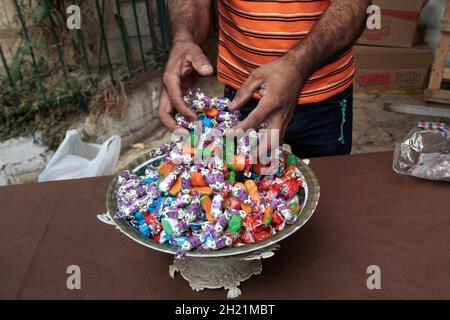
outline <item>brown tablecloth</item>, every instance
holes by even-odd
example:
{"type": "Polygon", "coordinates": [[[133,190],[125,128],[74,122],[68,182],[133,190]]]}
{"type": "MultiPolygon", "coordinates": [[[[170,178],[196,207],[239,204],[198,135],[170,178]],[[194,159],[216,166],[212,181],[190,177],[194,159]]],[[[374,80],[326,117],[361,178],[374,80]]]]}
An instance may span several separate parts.
{"type": "MultiPolygon", "coordinates": [[[[281,242],[281,250],[273,257],[264,261],[262,275],[254,277],[241,285],[243,299],[263,299],[340,298],[344,299],[375,298],[450,298],[450,184],[427,181],[395,174],[391,169],[392,153],[373,154],[312,159],[311,166],[320,181],[321,195],[317,211],[306,225],[295,234],[281,242]],[[377,264],[381,269],[381,290],[368,290],[366,267],[377,264]]],[[[97,221],[96,215],[105,211],[105,195],[111,177],[98,178],[4,187],[0,188],[0,298],[72,299],[77,298],[202,299],[223,298],[227,295],[221,290],[208,290],[198,293],[193,292],[186,281],[179,276],[174,279],[169,277],[168,269],[172,256],[155,252],[134,242],[110,226],[97,221]],[[68,290],[66,286],[67,275],[66,268],[70,265],[78,265],[81,269],[81,290],[68,290]]]]}

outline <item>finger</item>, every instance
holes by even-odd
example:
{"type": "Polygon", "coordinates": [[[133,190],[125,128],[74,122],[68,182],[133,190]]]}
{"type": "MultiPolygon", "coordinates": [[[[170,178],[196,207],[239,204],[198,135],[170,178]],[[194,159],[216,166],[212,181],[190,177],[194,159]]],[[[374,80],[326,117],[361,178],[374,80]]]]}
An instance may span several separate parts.
{"type": "Polygon", "coordinates": [[[162,88],[160,96],[160,98],[158,110],[158,115],[161,121],[166,128],[173,132],[176,131],[187,131],[186,129],[178,125],[173,117],[174,110],[173,109],[170,103],[170,101],[169,97],[165,88],[162,88]]]}
{"type": "Polygon", "coordinates": [[[280,146],[284,136],[285,122],[283,115],[279,113],[275,113],[269,117],[268,128],[266,136],[267,138],[267,145],[273,150],[280,146]]]}
{"type": "Polygon", "coordinates": [[[269,154],[273,155],[273,152],[275,152],[276,148],[280,146],[281,137],[282,133],[282,128],[284,124],[283,122],[283,118],[275,114],[271,114],[269,117],[268,125],[267,129],[264,129],[264,135],[260,142],[258,146],[260,154],[269,154]]]}
{"type": "Polygon", "coordinates": [[[260,88],[262,81],[259,79],[251,75],[238,90],[231,103],[229,106],[229,111],[234,111],[240,108],[244,105],[252,98],[253,94],[256,90],[260,88]]]}
{"type": "Polygon", "coordinates": [[[178,112],[186,117],[192,121],[196,121],[198,118],[195,112],[186,105],[182,98],[181,84],[179,75],[175,73],[166,73],[163,77],[163,82],[171,104],[178,112]]]}
{"type": "Polygon", "coordinates": [[[241,129],[245,131],[249,129],[258,129],[259,125],[264,122],[270,113],[272,113],[274,105],[269,98],[263,97],[253,111],[243,120],[236,125],[235,129],[241,129]]]}
{"type": "Polygon", "coordinates": [[[187,59],[192,65],[195,70],[202,76],[209,76],[213,74],[213,68],[206,55],[204,55],[201,49],[199,48],[198,48],[192,52],[187,58],[187,59]]]}

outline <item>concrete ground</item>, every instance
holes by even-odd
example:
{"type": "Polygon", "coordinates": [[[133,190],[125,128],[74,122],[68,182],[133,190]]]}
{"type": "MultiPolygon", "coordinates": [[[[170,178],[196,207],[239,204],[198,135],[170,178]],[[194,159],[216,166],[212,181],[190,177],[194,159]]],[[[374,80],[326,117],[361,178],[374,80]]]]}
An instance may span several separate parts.
{"type": "MultiPolygon", "coordinates": [[[[383,110],[386,103],[398,102],[415,104],[420,105],[424,104],[423,95],[404,95],[380,94],[376,95],[370,94],[356,93],[354,97],[353,145],[352,152],[354,154],[393,150],[395,143],[401,140],[414,125],[419,121],[433,121],[450,122],[450,119],[443,119],[421,116],[416,116],[396,113],[383,110]]],[[[140,155],[158,146],[162,143],[170,140],[170,133],[161,125],[152,135],[141,141],[142,145],[135,145],[123,152],[119,159],[118,168],[120,168],[140,155]]],[[[204,92],[214,96],[219,96],[223,95],[223,86],[217,82],[215,77],[201,79],[197,86],[205,91],[204,92]]]]}

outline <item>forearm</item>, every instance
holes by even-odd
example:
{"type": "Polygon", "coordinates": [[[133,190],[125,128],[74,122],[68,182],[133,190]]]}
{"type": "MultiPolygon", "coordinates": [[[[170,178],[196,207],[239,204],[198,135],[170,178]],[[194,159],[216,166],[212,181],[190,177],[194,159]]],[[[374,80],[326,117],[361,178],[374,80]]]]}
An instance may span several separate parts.
{"type": "Polygon", "coordinates": [[[169,18],[171,27],[173,43],[190,41],[200,45],[205,41],[208,35],[210,27],[210,8],[211,0],[169,0],[168,2],[169,18]]]}
{"type": "Polygon", "coordinates": [[[371,2],[370,0],[334,0],[330,5],[317,23],[305,39],[287,53],[285,57],[293,61],[307,77],[308,76],[335,57],[343,53],[353,45],[361,34],[364,29],[367,15],[366,11],[371,2]]]}

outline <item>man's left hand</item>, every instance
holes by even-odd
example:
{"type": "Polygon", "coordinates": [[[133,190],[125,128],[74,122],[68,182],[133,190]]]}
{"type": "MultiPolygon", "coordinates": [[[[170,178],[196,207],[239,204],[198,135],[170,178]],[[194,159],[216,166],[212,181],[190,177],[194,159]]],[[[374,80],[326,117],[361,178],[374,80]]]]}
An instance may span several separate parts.
{"type": "MultiPolygon", "coordinates": [[[[255,92],[259,94],[261,98],[255,109],[243,120],[235,127],[245,131],[249,129],[257,129],[263,122],[267,122],[267,129],[276,129],[280,130],[280,140],[283,140],[287,127],[295,109],[300,91],[307,78],[306,73],[298,62],[294,61],[291,57],[285,56],[281,58],[266,64],[253,71],[245,82],[238,90],[229,108],[232,111],[237,110],[244,106],[252,97],[255,92]]],[[[268,145],[281,142],[268,140],[268,145]]],[[[266,138],[270,140],[270,135],[266,138]]]]}

